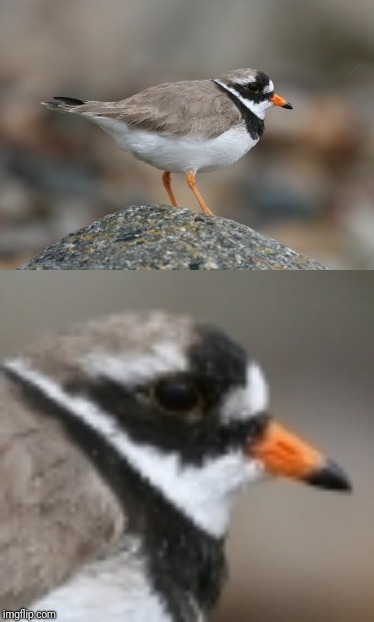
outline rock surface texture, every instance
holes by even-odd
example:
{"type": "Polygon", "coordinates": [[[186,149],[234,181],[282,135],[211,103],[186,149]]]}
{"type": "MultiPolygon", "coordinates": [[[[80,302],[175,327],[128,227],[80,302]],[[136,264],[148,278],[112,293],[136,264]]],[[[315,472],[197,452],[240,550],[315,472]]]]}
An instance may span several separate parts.
{"type": "Polygon", "coordinates": [[[186,209],[177,209],[162,205],[132,206],[103,218],[71,234],[44,250],[20,268],[38,270],[125,269],[130,270],[149,269],[168,270],[178,269],[197,270],[226,269],[265,270],[327,270],[324,266],[310,258],[254,231],[246,226],[227,219],[206,217],[186,209]]]}

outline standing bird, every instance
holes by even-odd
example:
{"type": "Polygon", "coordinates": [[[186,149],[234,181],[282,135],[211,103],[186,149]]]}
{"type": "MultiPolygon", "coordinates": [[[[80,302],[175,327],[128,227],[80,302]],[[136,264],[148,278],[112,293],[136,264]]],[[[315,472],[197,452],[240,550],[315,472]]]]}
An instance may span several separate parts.
{"type": "Polygon", "coordinates": [[[149,88],[124,100],[113,102],[88,101],[65,97],[55,97],[54,101],[42,102],[48,109],[80,114],[100,126],[114,138],[120,148],[131,153],[136,157],[163,171],[162,180],[173,206],[178,207],[171,185],[171,173],[184,173],[188,184],[198,201],[203,213],[209,216],[214,215],[204,201],[196,186],[195,178],[198,171],[207,172],[226,167],[237,161],[256,145],[264,130],[264,119],[266,110],[275,105],[292,110],[292,105],[274,92],[273,82],[261,71],[250,69],[237,69],[215,79],[199,80],[160,84],[149,88]]]}
{"type": "Polygon", "coordinates": [[[4,361],[0,369],[0,610],[25,608],[57,612],[58,622],[203,622],[217,601],[225,576],[224,544],[232,506],[243,486],[276,475],[284,475],[312,485],[333,490],[348,490],[350,486],[342,470],[276,422],[268,412],[268,387],[261,368],[241,347],[218,330],[185,317],[159,312],[118,314],[74,328],[62,336],[48,337],[18,356],[4,361]]]}

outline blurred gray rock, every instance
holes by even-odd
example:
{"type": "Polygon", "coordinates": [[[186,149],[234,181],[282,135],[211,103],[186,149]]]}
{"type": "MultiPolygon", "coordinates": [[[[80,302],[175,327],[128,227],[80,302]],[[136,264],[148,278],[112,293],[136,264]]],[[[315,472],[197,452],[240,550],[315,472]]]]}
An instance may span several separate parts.
{"type": "Polygon", "coordinates": [[[214,269],[281,270],[322,270],[327,269],[316,261],[252,230],[246,226],[227,219],[206,217],[186,209],[177,209],[162,205],[147,206],[132,206],[103,218],[71,234],[44,250],[19,269],[48,270],[111,269],[155,269],[168,270],[177,269],[200,270],[214,269]]]}

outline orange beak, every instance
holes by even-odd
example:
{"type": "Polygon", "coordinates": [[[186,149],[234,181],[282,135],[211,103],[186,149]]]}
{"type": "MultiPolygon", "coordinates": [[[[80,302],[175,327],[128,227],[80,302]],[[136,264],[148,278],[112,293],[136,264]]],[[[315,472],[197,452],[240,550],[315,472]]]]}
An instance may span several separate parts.
{"type": "Polygon", "coordinates": [[[270,97],[269,101],[274,105],[282,107],[288,109],[293,109],[292,105],[283,98],[275,93],[270,97]]]}
{"type": "Polygon", "coordinates": [[[318,451],[284,428],[274,420],[270,419],[260,439],[249,447],[247,453],[264,465],[266,471],[273,475],[284,476],[294,479],[303,481],[308,484],[332,490],[351,491],[351,484],[342,469],[335,463],[324,458],[318,451]]]}

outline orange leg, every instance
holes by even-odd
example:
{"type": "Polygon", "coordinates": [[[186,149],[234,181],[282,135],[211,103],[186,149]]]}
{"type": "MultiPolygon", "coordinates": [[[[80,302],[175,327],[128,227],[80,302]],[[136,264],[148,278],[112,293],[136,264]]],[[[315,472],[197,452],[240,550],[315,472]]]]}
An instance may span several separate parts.
{"type": "Polygon", "coordinates": [[[178,205],[174,194],[171,185],[171,176],[170,172],[166,171],[162,174],[162,178],[163,184],[166,190],[171,201],[172,206],[177,207],[178,207],[178,205]]]}
{"type": "Polygon", "coordinates": [[[186,179],[188,184],[190,188],[193,192],[201,208],[204,215],[210,216],[214,216],[213,212],[208,208],[197,188],[195,180],[195,174],[193,171],[189,171],[191,172],[186,173],[186,179]]]}

